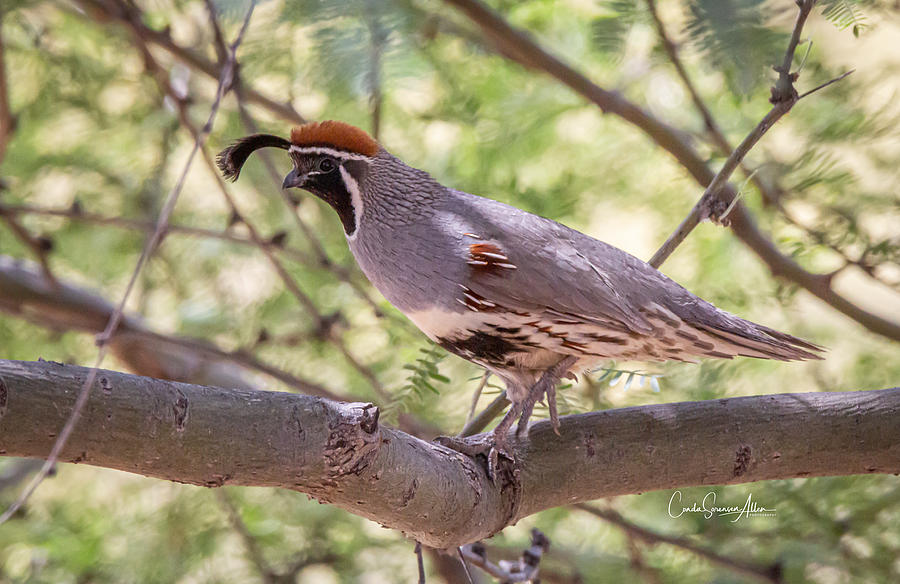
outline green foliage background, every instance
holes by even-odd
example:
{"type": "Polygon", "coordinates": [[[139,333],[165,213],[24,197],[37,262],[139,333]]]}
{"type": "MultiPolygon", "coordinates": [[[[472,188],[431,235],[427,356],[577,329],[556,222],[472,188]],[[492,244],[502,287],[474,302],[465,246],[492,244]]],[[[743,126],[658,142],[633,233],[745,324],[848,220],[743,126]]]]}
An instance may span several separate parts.
{"type": "MultiPolygon", "coordinates": [[[[381,95],[380,141],[393,153],[456,188],[490,196],[565,223],[647,259],[702,193],[676,162],[636,129],[602,112],[550,78],[521,68],[493,53],[474,27],[451,8],[429,0],[272,1],[259,4],[239,54],[243,82],[311,119],[339,119],[372,129],[372,94],[381,95]],[[380,54],[378,91],[373,91],[373,45],[380,54]]],[[[893,3],[826,2],[817,10],[803,35],[813,40],[798,86],[808,89],[853,66],[855,75],[803,101],[750,154],[749,165],[784,189],[782,204],[806,229],[796,226],[745,183],[742,198],[781,248],[814,273],[839,269],[848,258],[864,260],[838,273],[834,286],[860,304],[896,322],[900,316],[898,157],[898,24],[893,3]]],[[[97,18],[83,3],[6,0],[0,8],[11,106],[18,122],[2,167],[2,203],[67,210],[76,202],[89,213],[153,220],[183,165],[193,140],[145,67],[125,27],[97,18]]],[[[337,332],[394,396],[386,402],[332,344],[316,336],[316,325],[283,286],[259,250],[222,241],[171,234],[145,268],[129,307],[157,331],[207,339],[227,350],[245,349],[267,363],[381,406],[394,417],[404,410],[450,434],[462,428],[480,370],[436,349],[375,292],[383,318],[328,269],[287,261],[290,273],[325,315],[340,313],[337,332]]],[[[217,492],[83,466],[61,466],[14,519],[0,527],[0,582],[253,582],[263,578],[217,492]]],[[[789,364],[749,360],[662,365],[613,364],[616,369],[659,375],[659,387],[625,375],[587,378],[562,392],[568,411],[772,393],[886,388],[900,381],[898,348],[790,284],[773,279],[759,260],[724,229],[704,223],[662,269],[694,292],[730,311],[824,345],[831,349],[824,362],[789,364]]],[[[714,489],[721,504],[753,500],[778,510],[777,517],[739,521],[667,516],[668,491],[621,497],[608,502],[632,522],[750,562],[783,564],[785,582],[893,582],[900,579],[900,490],[895,476],[873,476],[779,481],[714,489]]],[[[645,4],[619,1],[494,1],[491,5],[604,87],[614,88],[690,135],[716,165],[722,158],[706,143],[701,119],[663,52],[645,4]]],[[[689,0],[662,2],[660,12],[706,102],[734,144],[766,114],[772,64],[780,62],[795,12],[794,2],[689,0]]],[[[413,582],[416,575],[411,543],[377,525],[287,491],[226,488],[267,566],[297,582],[413,582]]],[[[745,582],[750,578],[716,566],[678,547],[630,542],[624,531],[577,510],[562,508],[527,518],[490,542],[516,556],[536,525],[554,544],[544,564],[544,581],[745,582]]],[[[58,217],[25,215],[22,224],[53,241],[50,264],[57,277],[119,301],[147,234],[58,217]]],[[[89,334],[52,330],[0,313],[0,358],[91,363],[97,353],[89,334]]],[[[252,160],[232,190],[246,218],[267,237],[285,231],[287,246],[312,254],[259,160],[252,160]]],[[[215,52],[205,6],[197,1],[139,0],[143,23],[214,60],[215,52]]],[[[223,232],[230,214],[203,163],[194,164],[172,221],[223,232]]],[[[363,284],[331,209],[311,196],[302,196],[297,212],[312,226],[327,255],[363,284]]],[[[215,90],[215,82],[154,49],[172,83],[186,88],[195,125],[203,125],[215,90]]],[[[233,93],[226,98],[209,142],[213,151],[246,134],[233,93]]],[[[227,39],[235,35],[247,5],[241,0],[217,2],[227,39]]],[[[0,255],[29,259],[30,251],[0,222],[0,255]]],[[[259,106],[249,108],[263,131],[286,135],[290,125],[259,106]]],[[[19,488],[0,490],[0,505],[11,503],[19,488]]],[[[684,489],[685,500],[701,499],[708,489],[684,489]]],[[[272,379],[258,378],[267,388],[285,389],[272,379]]],[[[289,169],[286,158],[275,158],[280,173],[289,169]]],[[[429,559],[430,582],[441,578],[429,559]]],[[[482,405],[499,390],[489,384],[482,405]]]]}

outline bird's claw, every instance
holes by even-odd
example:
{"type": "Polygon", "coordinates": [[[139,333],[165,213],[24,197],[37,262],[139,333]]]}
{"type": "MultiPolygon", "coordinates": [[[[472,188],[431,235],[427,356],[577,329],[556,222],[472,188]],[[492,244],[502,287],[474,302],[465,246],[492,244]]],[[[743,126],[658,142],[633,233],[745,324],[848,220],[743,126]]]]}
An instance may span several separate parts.
{"type": "Polygon", "coordinates": [[[482,456],[486,461],[486,474],[493,484],[497,485],[502,475],[507,472],[510,462],[513,468],[516,462],[515,456],[505,436],[501,437],[495,433],[467,438],[458,437],[442,436],[435,438],[434,442],[474,459],[482,456]]]}
{"type": "Polygon", "coordinates": [[[455,436],[439,436],[433,439],[433,442],[465,455],[471,458],[481,455],[486,455],[493,446],[491,440],[479,439],[480,437],[467,438],[455,436]]]}

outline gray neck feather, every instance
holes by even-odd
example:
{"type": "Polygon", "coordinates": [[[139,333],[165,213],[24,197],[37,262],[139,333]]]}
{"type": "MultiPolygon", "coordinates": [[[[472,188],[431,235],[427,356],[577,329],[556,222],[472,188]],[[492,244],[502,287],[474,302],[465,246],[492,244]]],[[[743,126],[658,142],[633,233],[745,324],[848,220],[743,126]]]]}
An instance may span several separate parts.
{"type": "Polygon", "coordinates": [[[361,226],[371,221],[389,225],[406,224],[417,221],[431,214],[435,202],[444,197],[447,189],[435,180],[426,172],[409,166],[382,149],[374,159],[367,171],[361,187],[364,209],[364,220],[361,226]]]}

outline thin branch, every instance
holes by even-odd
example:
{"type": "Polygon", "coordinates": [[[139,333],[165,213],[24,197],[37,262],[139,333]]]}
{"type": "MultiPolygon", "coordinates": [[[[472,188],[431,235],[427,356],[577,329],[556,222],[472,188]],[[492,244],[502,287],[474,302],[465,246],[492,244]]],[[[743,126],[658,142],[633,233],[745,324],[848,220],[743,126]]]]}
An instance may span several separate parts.
{"type": "Polygon", "coordinates": [[[256,540],[249,531],[238,510],[225,489],[220,489],[215,492],[221,506],[225,511],[232,529],[238,534],[246,550],[247,554],[263,581],[267,584],[278,584],[278,577],[265,560],[256,540]]]}
{"type": "Polygon", "coordinates": [[[467,561],[505,584],[535,581],[538,576],[541,559],[549,548],[550,542],[544,534],[536,529],[532,529],[530,547],[523,551],[517,561],[510,561],[502,560],[496,564],[488,560],[486,549],[482,544],[478,543],[459,548],[460,557],[463,562],[467,561]]]}
{"type": "Polygon", "coordinates": [[[16,119],[11,110],[5,61],[5,43],[3,35],[3,23],[4,11],[0,8],[0,164],[4,159],[8,144],[12,138],[16,124],[16,119]]]}
{"type": "Polygon", "coordinates": [[[655,25],[663,47],[665,51],[703,120],[706,128],[719,151],[725,155],[731,152],[732,148],[724,134],[690,78],[678,53],[677,47],[666,32],[665,26],[658,13],[656,0],[646,0],[648,8],[655,25]]]}
{"type": "Polygon", "coordinates": [[[764,566],[725,556],[696,544],[684,538],[657,533],[628,521],[618,512],[610,508],[603,509],[584,503],[572,506],[619,527],[627,533],[651,545],[660,544],[667,544],[688,551],[713,563],[733,571],[775,584],[782,583],[780,565],[764,566]]]}
{"type": "MultiPolygon", "coordinates": [[[[783,478],[900,472],[900,444],[896,439],[897,416],[900,411],[900,390],[770,395],[656,405],[564,416],[558,437],[548,421],[533,423],[528,439],[511,444],[519,472],[494,484],[480,462],[436,444],[424,442],[378,422],[378,408],[366,403],[347,404],[296,394],[203,387],[95,370],[105,391],[92,392],[84,417],[60,458],[205,486],[239,485],[276,486],[300,491],[397,530],[429,547],[447,549],[487,538],[518,520],[542,510],[609,496],[694,485],[733,484],[783,478]]],[[[0,448],[8,456],[45,457],[55,444],[51,429],[68,417],[88,369],[51,363],[0,361],[0,376],[6,409],[0,429],[0,448]]]]}
{"type": "Polygon", "coordinates": [[[642,542],[631,533],[626,531],[627,548],[631,565],[633,571],[640,575],[643,580],[649,584],[661,584],[659,572],[652,567],[648,565],[644,557],[641,547],[642,542]]]}
{"type": "Polygon", "coordinates": [[[809,90],[798,96],[798,100],[806,97],[830,85],[842,80],[851,74],[855,72],[855,69],[852,69],[840,75],[809,90]]]}
{"type": "Polygon", "coordinates": [[[700,199],[688,215],[647,263],[657,269],[685,239],[700,222],[709,218],[721,218],[730,202],[724,202],[720,194],[734,171],[750,150],[780,118],[784,116],[793,106],[794,101],[785,101],[777,103],[732,153],[707,187],[700,199]]]}
{"type": "Polygon", "coordinates": [[[466,560],[461,546],[456,548],[458,557],[461,565],[465,574],[468,584],[475,584],[473,576],[469,568],[468,562],[466,560]]]}
{"type": "Polygon", "coordinates": [[[248,27],[256,2],[252,0],[237,37],[231,46],[229,59],[220,76],[215,100],[212,105],[209,116],[201,134],[197,136],[179,179],[167,197],[159,216],[155,230],[146,243],[120,302],[113,312],[105,329],[97,338],[98,352],[94,367],[88,372],[72,411],[55,442],[41,470],[20,496],[0,517],[1,525],[20,508],[48,475],[73,431],[89,398],[99,368],[105,358],[109,348],[109,341],[115,333],[123,316],[125,305],[147,260],[162,240],[166,226],[186,180],[196,154],[202,147],[211,130],[223,96],[230,81],[231,73],[236,63],[236,52],[248,27]]]}
{"type": "Polygon", "coordinates": [[[510,403],[506,396],[506,391],[504,390],[481,412],[476,416],[466,423],[458,435],[460,437],[467,437],[472,436],[484,430],[490,423],[490,422],[503,413],[503,412],[510,403]]]}
{"type": "Polygon", "coordinates": [[[491,371],[485,370],[473,394],[468,414],[467,413],[466,425],[470,424],[474,418],[478,403],[484,389],[491,375],[491,371]]]}
{"type": "MultiPolygon", "coordinates": [[[[542,48],[527,34],[511,26],[498,14],[477,0],[444,0],[449,4],[456,6],[480,27],[485,37],[501,54],[525,67],[545,72],[601,108],[603,112],[615,114],[640,129],[659,146],[669,152],[691,175],[702,186],[708,185],[715,176],[705,160],[694,148],[681,132],[650,114],[625,98],[621,93],[604,89],[593,83],[585,76],[542,48]]],[[[746,207],[739,202],[730,216],[730,226],[735,235],[763,261],[774,276],[786,278],[801,286],[837,310],[845,314],[873,332],[895,340],[900,340],[900,325],[861,308],[830,288],[827,275],[809,273],[791,258],[783,254],[759,229],[746,207]]],[[[733,188],[726,184],[725,198],[730,201],[734,194],[733,188]]]]}
{"type": "Polygon", "coordinates": [[[51,270],[49,263],[49,253],[53,245],[52,239],[44,237],[35,237],[19,222],[18,222],[13,214],[6,212],[6,208],[0,202],[0,217],[7,225],[19,241],[31,251],[40,264],[43,275],[51,285],[57,285],[57,280],[51,270]]]}
{"type": "MultiPolygon", "coordinates": [[[[132,19],[131,14],[137,8],[121,0],[76,0],[86,14],[97,18],[101,21],[119,21],[147,42],[163,49],[185,65],[213,79],[218,79],[221,71],[220,66],[196,51],[177,44],[171,37],[168,30],[157,31],[145,25],[141,19],[132,19]]],[[[248,101],[264,108],[274,114],[295,124],[301,124],[306,122],[305,118],[289,103],[277,101],[247,86],[245,95],[248,101]]]]}
{"type": "Polygon", "coordinates": [[[416,556],[417,564],[418,580],[418,584],[426,584],[426,579],[423,556],[422,545],[420,542],[416,542],[414,548],[414,552],[416,556]]]}
{"type": "MultiPolygon", "coordinates": [[[[16,128],[16,117],[12,114],[9,95],[8,79],[6,69],[5,41],[3,35],[4,11],[0,8],[0,166],[3,163],[8,146],[12,139],[16,128]]],[[[52,240],[44,237],[35,237],[14,217],[4,212],[0,206],[0,217],[7,225],[24,246],[28,248],[40,263],[44,276],[50,284],[55,284],[56,280],[50,268],[48,256],[52,246],[52,240]]],[[[0,192],[4,187],[0,181],[0,192]]]]}
{"type": "MultiPolygon", "coordinates": [[[[31,205],[5,205],[0,202],[0,215],[6,213],[13,216],[20,215],[31,215],[61,217],[73,221],[152,233],[156,223],[150,221],[86,212],[77,205],[66,209],[43,208],[31,205]]],[[[170,223],[167,227],[167,235],[178,235],[214,239],[249,247],[259,248],[258,243],[246,237],[238,235],[231,231],[223,231],[170,223]]],[[[289,258],[311,269],[319,269],[321,265],[308,257],[300,250],[266,239],[263,243],[289,258]]]]}
{"type": "Polygon", "coordinates": [[[381,73],[381,65],[387,34],[380,21],[377,5],[370,1],[366,6],[366,23],[369,34],[369,68],[368,73],[369,103],[372,136],[378,141],[380,135],[383,99],[381,73]]]}
{"type": "Polygon", "coordinates": [[[783,65],[775,70],[779,72],[779,77],[771,91],[773,107],[766,115],[729,156],[722,167],[709,184],[700,199],[688,215],[648,262],[652,266],[658,268],[685,239],[701,221],[710,218],[718,221],[724,214],[723,210],[731,201],[731,197],[726,202],[721,196],[721,192],[729,180],[732,174],[749,152],[774,124],[790,111],[799,98],[793,84],[798,74],[790,72],[790,68],[801,32],[809,14],[817,0],[800,0],[798,16],[785,55],[783,65]]]}

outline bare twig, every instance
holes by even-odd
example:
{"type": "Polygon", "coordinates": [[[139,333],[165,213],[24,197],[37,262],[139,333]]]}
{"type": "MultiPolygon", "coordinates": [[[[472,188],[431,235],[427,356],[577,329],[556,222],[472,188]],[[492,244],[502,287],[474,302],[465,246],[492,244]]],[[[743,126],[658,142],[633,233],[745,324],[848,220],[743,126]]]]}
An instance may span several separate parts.
{"type": "Polygon", "coordinates": [[[658,571],[652,567],[648,565],[644,557],[641,547],[642,542],[631,533],[626,531],[627,546],[631,565],[633,570],[648,584],[661,584],[660,576],[658,571]]]}
{"type": "Polygon", "coordinates": [[[457,436],[464,437],[472,436],[484,430],[490,423],[494,419],[502,413],[510,403],[506,396],[506,391],[502,391],[484,410],[465,424],[463,428],[457,436]]]}
{"type": "Polygon", "coordinates": [[[720,196],[721,191],[728,181],[731,175],[749,151],[777,121],[791,109],[794,101],[783,101],[775,104],[770,111],[732,153],[707,187],[700,199],[688,215],[648,262],[652,266],[658,268],[685,239],[700,222],[708,218],[715,218],[719,221],[730,202],[724,202],[720,196]]]}
{"type": "Polygon", "coordinates": [[[656,0],[646,0],[648,8],[655,25],[663,47],[666,53],[688,92],[718,150],[725,155],[731,152],[732,148],[720,127],[702,98],[687,72],[678,53],[677,47],[667,33],[663,22],[658,13],[656,0]]]}
{"type": "Polygon", "coordinates": [[[49,251],[52,250],[52,240],[44,237],[34,237],[21,223],[17,221],[13,214],[6,212],[6,208],[0,203],[0,217],[7,225],[16,237],[24,245],[29,248],[40,264],[43,275],[51,285],[56,285],[57,281],[50,268],[49,261],[49,251]]]}
{"type": "Polygon", "coordinates": [[[15,129],[16,119],[11,110],[8,89],[8,82],[5,63],[5,44],[2,31],[3,27],[3,20],[4,12],[0,9],[0,163],[4,160],[7,147],[15,129]]]}
{"type": "Polygon", "coordinates": [[[778,120],[790,111],[799,98],[793,84],[797,77],[798,73],[791,73],[790,69],[801,32],[808,16],[817,0],[801,0],[798,4],[799,10],[796,22],[781,66],[776,68],[779,76],[771,92],[772,108],[766,115],[729,156],[722,167],[709,184],[700,199],[685,219],[648,262],[652,266],[658,268],[684,240],[699,223],[708,218],[720,221],[731,200],[724,200],[720,194],[734,171],[753,147],[778,120]]]}
{"type": "MultiPolygon", "coordinates": [[[[121,0],[76,0],[88,15],[97,16],[104,21],[119,21],[147,42],[163,49],[187,66],[214,79],[218,79],[221,67],[198,52],[175,43],[167,30],[157,31],[147,26],[140,20],[133,19],[130,15],[136,8],[121,0]]],[[[247,100],[266,109],[274,114],[295,124],[305,123],[305,119],[290,103],[277,101],[249,87],[245,89],[247,100]]]]}
{"type": "MultiPolygon", "coordinates": [[[[449,4],[456,6],[480,27],[485,37],[501,54],[525,67],[545,72],[598,106],[605,112],[614,114],[637,127],[658,145],[670,153],[702,187],[708,185],[715,176],[705,160],[694,148],[681,132],[653,116],[625,98],[621,93],[604,89],[593,83],[585,76],[542,48],[527,34],[510,26],[501,16],[477,0],[444,0],[449,4]]],[[[872,331],[895,340],[900,340],[900,325],[861,308],[830,288],[828,275],[810,273],[791,258],[781,253],[771,240],[761,232],[746,207],[738,203],[730,216],[730,226],[735,235],[763,261],[774,276],[785,278],[803,287],[820,299],[872,331]]],[[[727,184],[726,189],[730,191],[729,201],[734,190],[727,184]]]]}
{"type": "Polygon", "coordinates": [[[581,503],[573,506],[620,528],[631,536],[653,545],[662,543],[683,549],[723,567],[733,571],[751,576],[775,584],[781,584],[781,570],[779,565],[764,566],[725,556],[698,545],[684,538],[657,533],[628,521],[618,512],[610,508],[601,508],[585,503],[581,503]]]}
{"type": "Polygon", "coordinates": [[[416,542],[414,548],[414,552],[416,556],[417,562],[418,584],[425,584],[426,580],[424,565],[422,546],[421,542],[416,542]]]}
{"type": "Polygon", "coordinates": [[[513,562],[502,560],[496,564],[488,560],[486,550],[482,544],[474,544],[460,548],[461,558],[478,567],[504,584],[533,581],[537,578],[541,559],[548,549],[550,542],[543,533],[536,529],[532,529],[531,536],[531,546],[523,551],[519,559],[513,562]]]}
{"type": "Polygon", "coordinates": [[[798,100],[808,96],[830,85],[842,80],[851,74],[855,72],[855,69],[852,69],[840,75],[813,88],[799,95],[798,100]]]}
{"type": "Polygon", "coordinates": [[[475,415],[476,409],[481,395],[490,378],[491,372],[486,370],[483,374],[481,379],[473,394],[469,411],[467,416],[466,423],[467,425],[471,423],[475,415]]]}
{"type": "Polygon", "coordinates": [[[236,52],[248,27],[256,2],[252,0],[237,37],[231,46],[229,59],[220,76],[215,100],[212,105],[209,116],[201,134],[197,135],[180,177],[167,197],[159,216],[155,230],[146,243],[121,300],[113,312],[105,329],[97,338],[98,352],[94,367],[90,369],[67,421],[56,440],[41,470],[20,496],[0,517],[0,525],[4,522],[20,508],[50,472],[78,421],[82,411],[87,402],[99,368],[108,352],[110,340],[115,333],[123,316],[125,305],[147,260],[160,243],[165,233],[166,226],[186,180],[194,159],[211,130],[223,96],[231,80],[231,75],[236,63],[236,52]]]}
{"type": "Polygon", "coordinates": [[[216,489],[216,496],[221,506],[225,511],[232,529],[238,534],[245,548],[250,559],[263,581],[267,584],[278,584],[279,580],[277,574],[273,571],[264,557],[256,540],[249,531],[241,516],[239,511],[234,504],[225,489],[216,489]]]}
{"type": "Polygon", "coordinates": [[[373,137],[378,141],[380,133],[383,96],[382,92],[381,65],[387,34],[380,20],[376,3],[367,3],[366,22],[369,33],[369,69],[368,73],[369,99],[369,104],[371,120],[371,129],[373,137]]]}
{"type": "Polygon", "coordinates": [[[468,563],[465,558],[462,547],[456,547],[457,554],[467,579],[468,584],[474,584],[474,579],[472,574],[470,571],[468,563]]]}
{"type": "MultiPolygon", "coordinates": [[[[32,215],[62,217],[73,221],[152,233],[156,223],[150,221],[120,217],[110,216],[94,213],[86,212],[78,206],[62,209],[44,208],[31,205],[5,205],[0,202],[0,214],[7,213],[14,216],[19,215],[32,215]]],[[[191,237],[199,237],[220,240],[244,246],[258,247],[257,242],[229,231],[223,231],[170,223],[167,227],[167,235],[181,235],[191,237]]],[[[264,244],[277,250],[285,256],[309,268],[317,268],[321,266],[299,250],[283,244],[274,243],[271,239],[265,239],[264,244]]]]}
{"type": "MultiPolygon", "coordinates": [[[[16,124],[16,118],[11,112],[8,83],[5,61],[5,43],[2,30],[4,12],[0,8],[0,165],[4,160],[8,145],[14,135],[16,124]]],[[[0,206],[0,217],[7,225],[16,237],[30,250],[40,263],[44,276],[51,284],[55,284],[56,280],[49,266],[48,254],[52,247],[52,240],[44,237],[35,237],[14,217],[3,211],[4,207],[0,206]]],[[[0,184],[0,191],[4,186],[0,184]]]]}

